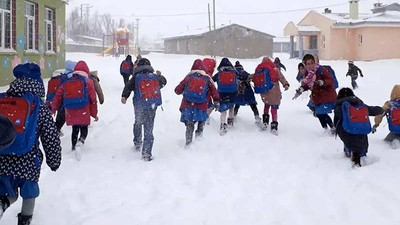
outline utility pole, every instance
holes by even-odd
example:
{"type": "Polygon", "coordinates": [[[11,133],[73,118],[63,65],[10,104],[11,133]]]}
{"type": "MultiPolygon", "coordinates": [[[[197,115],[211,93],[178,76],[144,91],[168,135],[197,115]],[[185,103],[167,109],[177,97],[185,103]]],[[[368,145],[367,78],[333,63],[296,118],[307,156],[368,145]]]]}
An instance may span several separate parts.
{"type": "Polygon", "coordinates": [[[81,35],[84,35],[88,29],[89,17],[90,8],[94,7],[89,4],[81,4],[80,7],[80,12],[81,28],[81,35]],[[85,24],[86,22],[85,27],[83,22],[84,21],[83,18],[83,10],[84,6],[86,9],[86,19],[85,24]]]}
{"type": "Polygon", "coordinates": [[[216,28],[216,11],[215,4],[216,6],[215,1],[216,0],[213,0],[213,13],[214,27],[214,31],[216,28]]]}
{"type": "Polygon", "coordinates": [[[209,27],[209,31],[211,31],[211,14],[210,9],[210,5],[208,2],[208,13],[209,27]]]}
{"type": "Polygon", "coordinates": [[[140,19],[138,17],[136,20],[137,24],[136,25],[136,37],[137,45],[139,48],[139,23],[140,19]]]}

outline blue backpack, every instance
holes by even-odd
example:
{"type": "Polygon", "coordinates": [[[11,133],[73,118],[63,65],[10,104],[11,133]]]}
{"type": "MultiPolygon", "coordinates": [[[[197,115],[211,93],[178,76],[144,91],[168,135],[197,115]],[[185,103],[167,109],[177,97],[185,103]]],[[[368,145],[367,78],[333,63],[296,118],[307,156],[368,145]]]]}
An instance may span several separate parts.
{"type": "Polygon", "coordinates": [[[121,64],[120,69],[120,73],[123,74],[130,74],[131,72],[131,62],[126,60],[124,60],[121,64]]]}
{"type": "MultiPolygon", "coordinates": [[[[335,72],[332,68],[331,66],[327,65],[322,65],[324,66],[320,66],[327,69],[331,75],[331,77],[332,77],[334,81],[334,86],[336,90],[339,86],[339,84],[335,74],[335,72]]],[[[322,70],[320,67],[318,70],[319,75],[320,74],[322,74],[322,70]]]]}
{"type": "Polygon", "coordinates": [[[342,104],[343,128],[347,133],[359,135],[364,135],[369,134],[372,130],[370,122],[369,117],[368,107],[364,104],[362,103],[356,106],[351,105],[349,102],[343,102],[342,104]]]}
{"type": "Polygon", "coordinates": [[[153,108],[156,106],[160,106],[162,103],[161,93],[158,78],[158,76],[152,73],[142,73],[137,75],[135,79],[135,94],[134,96],[135,104],[138,104],[148,108],[153,108]]]}
{"type": "Polygon", "coordinates": [[[218,73],[218,81],[217,79],[218,87],[218,92],[225,93],[232,93],[238,90],[238,83],[237,78],[236,71],[221,71],[219,72],[218,73]]]}
{"type": "Polygon", "coordinates": [[[86,78],[77,74],[73,74],[72,76],[67,79],[66,80],[63,84],[64,89],[63,98],[63,103],[65,108],[68,109],[78,109],[83,108],[87,105],[89,104],[88,88],[87,85],[86,78]]]}
{"type": "Polygon", "coordinates": [[[183,98],[187,101],[195,103],[202,103],[206,101],[207,99],[208,87],[209,77],[203,76],[204,75],[199,75],[195,73],[196,74],[190,74],[189,77],[188,81],[185,87],[183,94],[183,98]]]}
{"type": "Polygon", "coordinates": [[[276,76],[275,82],[272,81],[271,75],[268,69],[263,69],[256,71],[256,72],[253,76],[254,89],[255,93],[260,94],[265,93],[271,90],[274,86],[274,85],[278,78],[276,76]]]}
{"type": "Polygon", "coordinates": [[[46,102],[52,102],[55,96],[57,90],[62,84],[66,79],[66,75],[64,74],[60,74],[60,75],[53,77],[52,76],[48,82],[48,88],[46,98],[46,102]]]}
{"type": "Polygon", "coordinates": [[[23,155],[31,151],[33,147],[37,141],[37,127],[39,111],[41,104],[43,104],[42,100],[38,96],[28,93],[25,94],[21,97],[13,97],[7,96],[4,92],[0,96],[0,114],[8,118],[14,125],[16,132],[16,136],[14,142],[7,148],[1,151],[0,150],[0,155],[23,155]]]}
{"type": "Polygon", "coordinates": [[[398,100],[396,101],[392,101],[392,104],[388,111],[388,115],[387,117],[389,126],[389,130],[394,133],[399,134],[400,134],[400,101],[398,100]]]}

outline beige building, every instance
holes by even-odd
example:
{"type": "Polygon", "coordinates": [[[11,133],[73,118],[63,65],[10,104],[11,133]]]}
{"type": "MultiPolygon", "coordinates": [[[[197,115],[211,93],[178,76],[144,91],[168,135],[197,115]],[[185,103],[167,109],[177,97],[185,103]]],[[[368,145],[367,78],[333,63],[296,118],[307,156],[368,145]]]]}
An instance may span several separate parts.
{"type": "Polygon", "coordinates": [[[379,3],[375,3],[371,13],[363,14],[358,12],[358,0],[349,0],[349,13],[333,13],[331,10],[327,9],[322,13],[313,10],[308,13],[297,25],[290,21],[284,29],[285,36],[290,36],[291,44],[291,57],[301,57],[307,53],[318,54],[321,59],[328,60],[335,60],[339,59],[352,60],[371,60],[400,58],[400,4],[396,3],[385,5],[379,3]],[[293,44],[296,39],[297,44],[293,44]]]}

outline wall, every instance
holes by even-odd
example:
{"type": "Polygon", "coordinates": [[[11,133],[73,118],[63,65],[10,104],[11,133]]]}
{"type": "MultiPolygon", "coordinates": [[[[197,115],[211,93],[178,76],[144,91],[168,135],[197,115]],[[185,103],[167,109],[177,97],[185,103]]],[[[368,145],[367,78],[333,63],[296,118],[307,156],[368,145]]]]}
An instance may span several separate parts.
{"type": "Polygon", "coordinates": [[[20,63],[31,62],[35,62],[41,67],[42,73],[42,77],[50,77],[53,71],[60,68],[64,68],[65,62],[65,3],[58,0],[34,0],[30,1],[38,3],[39,8],[39,48],[37,53],[29,53],[24,51],[25,36],[24,33],[24,19],[25,1],[21,0],[16,0],[16,41],[16,47],[15,51],[9,52],[0,52],[1,71],[0,78],[0,85],[7,85],[13,80],[14,80],[12,72],[13,68],[20,63]],[[54,54],[45,53],[45,42],[46,44],[45,35],[45,6],[55,9],[56,15],[56,48],[54,54]]]}

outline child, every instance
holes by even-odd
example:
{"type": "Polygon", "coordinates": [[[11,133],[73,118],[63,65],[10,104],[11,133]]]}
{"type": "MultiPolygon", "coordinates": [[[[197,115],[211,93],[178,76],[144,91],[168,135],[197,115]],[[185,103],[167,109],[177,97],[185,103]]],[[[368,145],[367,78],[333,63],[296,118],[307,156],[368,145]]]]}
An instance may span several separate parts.
{"type": "Polygon", "coordinates": [[[186,127],[186,146],[188,146],[192,143],[194,128],[195,130],[195,124],[197,121],[198,126],[194,136],[201,137],[203,132],[204,126],[207,119],[208,96],[210,96],[214,102],[216,110],[218,107],[219,95],[210,77],[205,72],[206,69],[203,63],[200,59],[196,59],[189,73],[179,84],[175,89],[175,93],[179,95],[183,93],[183,97],[180,109],[181,113],[181,122],[185,123],[186,127]]]}
{"type": "Polygon", "coordinates": [[[132,57],[131,55],[127,55],[126,59],[123,61],[122,62],[120,66],[120,73],[123,77],[124,83],[125,86],[127,82],[128,82],[130,77],[133,73],[134,65],[132,61],[132,57]]]}
{"type": "Polygon", "coordinates": [[[276,135],[278,130],[278,118],[277,111],[281,102],[282,94],[280,88],[279,81],[287,92],[290,86],[289,84],[283,75],[276,67],[269,57],[264,57],[261,64],[257,65],[256,72],[253,76],[253,81],[255,84],[255,88],[258,85],[256,80],[256,76],[258,76],[263,73],[266,74],[269,74],[269,78],[265,75],[267,82],[271,84],[271,87],[267,90],[261,92],[260,94],[263,102],[264,102],[264,106],[263,123],[266,129],[269,124],[269,119],[270,117],[269,112],[271,108],[272,121],[271,124],[271,132],[276,135]]]}
{"type": "Polygon", "coordinates": [[[348,73],[347,71],[346,77],[349,76],[351,77],[351,84],[353,88],[354,89],[358,88],[357,82],[356,81],[358,77],[358,73],[360,73],[360,76],[363,77],[362,71],[355,65],[353,61],[349,61],[348,64],[349,68],[348,69],[348,73]]]}
{"type": "Polygon", "coordinates": [[[304,79],[306,72],[305,66],[302,62],[298,64],[298,73],[296,77],[296,79],[300,84],[303,79],[304,79]]]}
{"type": "Polygon", "coordinates": [[[138,63],[136,68],[135,68],[133,76],[126,85],[123,91],[121,99],[122,104],[126,104],[126,101],[129,97],[132,91],[134,92],[133,101],[135,117],[134,130],[134,149],[139,152],[142,147],[142,159],[147,162],[152,160],[152,149],[154,140],[153,131],[154,123],[157,107],[162,104],[160,89],[166,85],[167,81],[161,74],[154,74],[154,70],[147,58],[141,58],[138,63]],[[144,138],[142,141],[142,126],[144,129],[144,138]]]}
{"type": "Polygon", "coordinates": [[[98,76],[98,71],[91,71],[90,74],[89,78],[93,81],[94,85],[95,91],[99,100],[99,103],[102,104],[104,103],[104,95],[100,84],[100,80],[98,76]]]}
{"type": "Polygon", "coordinates": [[[280,72],[282,69],[286,71],[286,67],[282,64],[279,58],[280,57],[276,57],[274,60],[274,63],[276,67],[277,67],[280,72]]]}
{"type": "MultiPolygon", "coordinates": [[[[216,63],[216,62],[214,59],[210,58],[205,58],[202,60],[205,67],[205,70],[206,74],[212,78],[215,69],[216,63]]],[[[211,95],[210,97],[209,95],[208,100],[208,106],[207,113],[208,117],[206,122],[209,126],[210,122],[210,116],[213,110],[214,110],[214,106],[211,95]]],[[[215,84],[213,80],[211,80],[213,84],[214,86],[215,84]]]]}
{"type": "Polygon", "coordinates": [[[220,64],[217,69],[218,73],[213,76],[213,80],[218,83],[218,90],[220,98],[220,103],[219,110],[221,113],[220,122],[221,120],[220,129],[220,136],[227,134],[228,125],[233,128],[234,120],[234,106],[238,88],[237,73],[235,69],[231,63],[228,58],[223,58],[220,64]],[[229,112],[228,119],[226,120],[228,110],[229,112]]]}
{"type": "Polygon", "coordinates": [[[258,109],[257,108],[257,103],[255,97],[254,92],[250,84],[250,77],[249,79],[250,74],[244,70],[243,66],[241,65],[239,61],[236,61],[235,66],[236,72],[237,70],[239,85],[238,90],[238,94],[236,97],[236,104],[234,110],[234,116],[236,117],[238,113],[240,106],[250,105],[254,115],[256,125],[260,127],[262,124],[258,109]]]}
{"type": "Polygon", "coordinates": [[[29,225],[32,219],[35,204],[35,200],[39,195],[39,187],[38,182],[42,164],[44,157],[40,149],[39,138],[43,147],[47,164],[53,172],[58,169],[61,163],[61,149],[59,136],[50,111],[49,109],[41,99],[45,97],[45,90],[39,66],[32,63],[17,65],[13,71],[16,79],[10,83],[10,88],[0,98],[0,114],[10,119],[14,125],[17,135],[14,142],[6,148],[0,151],[0,218],[10,205],[16,202],[18,197],[18,191],[23,199],[21,212],[18,215],[18,224],[29,225]],[[27,126],[23,125],[31,124],[27,126]]]}
{"type": "Polygon", "coordinates": [[[293,99],[295,99],[299,96],[306,90],[311,90],[311,99],[315,106],[315,111],[314,113],[319,120],[322,127],[328,132],[328,125],[330,128],[329,133],[334,134],[335,131],[331,117],[327,114],[331,113],[334,108],[337,95],[335,90],[334,81],[330,73],[326,68],[316,64],[314,56],[310,54],[306,54],[303,58],[303,62],[305,65],[307,70],[307,74],[302,82],[301,87],[296,90],[296,93],[293,99]]]}
{"type": "Polygon", "coordinates": [[[384,116],[387,115],[388,117],[389,129],[389,133],[384,140],[386,142],[390,144],[392,148],[396,149],[400,147],[400,111],[400,85],[395,85],[392,90],[390,98],[390,100],[385,103],[383,107],[384,113],[375,117],[375,124],[373,127],[373,131],[371,132],[375,133],[377,128],[380,124],[381,123],[384,116]]]}
{"type": "Polygon", "coordinates": [[[346,157],[350,157],[355,166],[361,166],[360,158],[366,156],[368,149],[368,138],[367,134],[372,131],[368,116],[375,116],[383,113],[383,109],[378,106],[371,107],[365,105],[359,98],[354,95],[353,91],[349,88],[342,88],[339,92],[337,96],[336,106],[334,112],[334,121],[336,128],[336,132],[345,145],[344,149],[346,157]]]}
{"type": "MultiPolygon", "coordinates": [[[[51,102],[52,102],[57,91],[57,90],[67,78],[67,77],[72,75],[76,62],[68,60],[64,63],[66,64],[65,72],[52,77],[49,81],[48,84],[48,91],[46,97],[46,103],[49,107],[51,111],[51,102]]],[[[56,120],[55,125],[56,123],[57,130],[61,138],[64,135],[62,131],[63,130],[61,130],[65,123],[65,110],[63,106],[59,106],[61,107],[57,110],[56,120]]]]}
{"type": "Polygon", "coordinates": [[[53,114],[62,104],[65,108],[67,126],[72,126],[72,132],[71,139],[72,145],[71,149],[75,152],[78,161],[80,159],[80,149],[75,147],[83,146],[88,135],[88,127],[91,121],[89,117],[93,117],[98,122],[97,111],[97,100],[93,81],[89,77],[90,71],[85,61],[80,61],[75,65],[74,71],[57,91],[56,95],[52,103],[52,110],[53,114]],[[80,133],[80,137],[78,138],[79,133],[80,133]]]}

